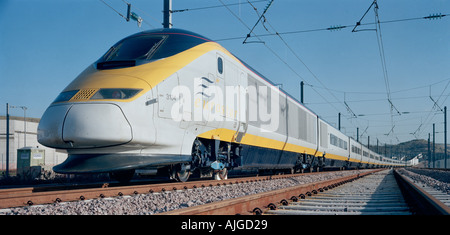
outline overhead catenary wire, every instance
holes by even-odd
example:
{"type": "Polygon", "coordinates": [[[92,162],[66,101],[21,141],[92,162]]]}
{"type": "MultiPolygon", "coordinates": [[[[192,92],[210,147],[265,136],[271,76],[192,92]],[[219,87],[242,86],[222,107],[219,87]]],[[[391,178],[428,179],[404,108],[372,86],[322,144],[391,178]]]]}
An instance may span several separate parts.
{"type": "MultiPolygon", "coordinates": [[[[351,115],[350,118],[357,118],[356,114],[353,111],[345,101],[345,99],[344,98],[344,102],[341,102],[334,94],[317,76],[310,68],[300,57],[298,54],[277,31],[270,23],[266,18],[264,22],[264,23],[268,24],[271,29],[273,30],[278,37],[288,49],[295,57],[308,71],[315,79],[317,81],[328,91],[339,104],[343,105],[350,115],[351,115]]],[[[340,112],[338,108],[337,108],[332,104],[334,103],[329,101],[324,97],[323,97],[321,93],[317,91],[313,88],[313,90],[317,93],[330,105],[338,112],[340,112]]],[[[249,1],[249,3],[254,9],[260,18],[264,15],[260,15],[256,7],[254,7],[249,1]]],[[[263,27],[268,31],[269,31],[265,26],[263,27]]],[[[266,7],[265,11],[268,8],[266,7]]],[[[312,84],[311,87],[313,87],[312,84]]]]}
{"type": "MultiPolygon", "coordinates": [[[[259,39],[262,43],[262,37],[275,36],[281,35],[281,36],[305,32],[331,31],[335,31],[343,29],[351,29],[355,24],[348,24],[350,25],[325,27],[318,29],[301,30],[286,32],[277,32],[275,29],[275,32],[269,32],[265,34],[258,33],[259,39]]],[[[366,25],[366,26],[379,24],[390,23],[419,20],[428,19],[428,20],[433,19],[431,16],[402,19],[397,19],[384,21],[364,23],[359,24],[362,26],[366,25]]],[[[284,59],[280,61],[289,67],[291,71],[297,70],[296,74],[298,74],[300,78],[306,75],[304,73],[300,74],[301,71],[295,66],[295,61],[292,66],[292,61],[287,60],[283,57],[278,55],[279,51],[277,51],[272,49],[272,53],[278,58],[284,59]]],[[[340,91],[333,89],[328,88],[324,86],[311,85],[311,89],[315,91],[318,94],[324,94],[323,92],[316,89],[326,89],[331,94],[331,92],[345,92],[349,94],[354,93],[363,93],[360,91],[354,91],[356,92],[348,91],[340,91]]],[[[337,108],[342,109],[338,104],[342,104],[342,99],[334,101],[327,96],[326,98],[320,95],[324,100],[329,99],[323,104],[335,104],[335,108],[337,111],[337,108]]],[[[397,105],[396,100],[402,99],[413,98],[418,98],[413,96],[397,98],[393,94],[397,92],[403,92],[401,91],[391,91],[391,96],[390,100],[397,105]]],[[[345,101],[351,106],[356,106],[351,102],[362,102],[362,100],[348,99],[345,101]]],[[[240,4],[242,5],[246,2],[241,0],[239,3],[228,4],[225,0],[225,5],[231,6],[240,4]]],[[[436,19],[445,17],[450,14],[440,14],[435,17],[436,19]]],[[[101,0],[104,4],[111,8],[120,16],[121,14],[113,8],[104,3],[108,0],[101,0]]],[[[444,103],[441,101],[449,97],[448,95],[444,94],[438,104],[444,103]]],[[[367,91],[369,92],[362,92],[368,94],[381,93],[379,92],[375,92],[367,91]]],[[[270,44],[268,45],[264,45],[269,48],[267,49],[271,50],[270,44]]],[[[246,37],[236,37],[236,39],[243,39],[246,37]]],[[[285,40],[290,38],[285,37],[281,37],[285,40]]],[[[253,2],[263,2],[265,1],[250,1],[253,2]]],[[[419,88],[407,88],[411,90],[419,88]]],[[[223,5],[221,6],[215,6],[218,7],[224,7],[223,5]]],[[[197,9],[202,11],[202,8],[197,9]]],[[[238,9],[236,7],[231,9],[238,9]]],[[[123,15],[121,17],[125,19],[123,15]]],[[[436,95],[432,98],[437,97],[436,95]]],[[[311,104],[316,104],[314,103],[308,103],[311,104]]],[[[400,109],[404,112],[405,110],[400,109]]],[[[146,14],[143,10],[142,12],[146,14]]],[[[263,24],[259,26],[264,26],[263,24]]],[[[265,2],[269,2],[267,0],[265,2]]],[[[236,14],[238,14],[236,10],[236,14]]]]}
{"type": "MultiPolygon", "coordinates": [[[[117,10],[103,0],[98,0],[100,1],[111,9],[124,19],[128,21],[127,17],[122,14],[117,10]]],[[[141,17],[140,18],[142,19],[142,23],[143,22],[152,28],[155,28],[155,26],[154,26],[141,17]]],[[[123,0],[121,1],[128,5],[131,4],[123,0]]],[[[139,9],[141,11],[148,15],[149,14],[145,13],[146,12],[139,9]]],[[[134,8],[138,9],[137,7],[134,8]]]]}
{"type": "Polygon", "coordinates": [[[98,0],[100,1],[111,9],[115,12],[120,16],[126,20],[127,20],[127,18],[114,8],[103,0],[98,0]]]}
{"type": "MultiPolygon", "coordinates": [[[[380,99],[360,99],[350,100],[346,100],[347,103],[360,103],[373,102],[378,102],[387,100],[384,98],[378,98],[380,99]]],[[[429,96],[407,96],[405,97],[401,97],[393,98],[393,100],[403,100],[420,99],[425,100],[429,98],[429,96]]],[[[320,104],[327,104],[329,103],[319,102],[306,102],[306,104],[315,104],[313,105],[320,104]]],[[[342,103],[337,101],[335,102],[330,102],[333,103],[342,103]]],[[[446,97],[450,96],[450,94],[448,94],[446,97]]]]}
{"type": "MultiPolygon", "coordinates": [[[[394,122],[394,116],[397,117],[405,113],[418,113],[420,112],[400,112],[406,110],[399,110],[395,105],[395,100],[414,98],[428,98],[428,96],[418,97],[414,96],[410,97],[404,97],[396,98],[392,97],[392,93],[399,93],[421,88],[426,86],[414,87],[396,91],[391,91],[388,69],[386,65],[386,57],[383,40],[383,36],[381,28],[381,24],[401,22],[428,19],[428,20],[435,19],[440,19],[449,15],[450,14],[434,14],[429,16],[400,19],[381,21],[376,11],[375,22],[365,23],[360,23],[359,26],[368,25],[375,25],[374,29],[370,29],[377,33],[377,40],[382,68],[384,84],[385,84],[385,92],[363,92],[374,94],[372,93],[382,94],[384,93],[386,98],[379,100],[382,101],[387,101],[390,107],[391,125],[391,129],[388,133],[392,135],[395,134],[392,138],[397,139],[395,129],[396,126],[401,126],[394,122]]],[[[338,26],[326,27],[315,29],[293,31],[280,33],[274,30],[276,32],[271,32],[264,34],[258,33],[260,42],[262,37],[286,35],[307,32],[330,31],[334,31],[347,28],[354,25],[345,25],[343,26],[338,26]]],[[[218,39],[217,41],[244,39],[246,37],[232,37],[234,38],[218,39]]],[[[444,94],[440,96],[441,99],[438,103],[443,103],[441,100],[443,99],[447,100],[448,96],[444,94]]],[[[326,104],[333,103],[342,103],[337,101],[333,102],[327,101],[326,104]]],[[[325,85],[323,88],[329,91],[336,91],[332,89],[327,89],[325,85]]],[[[313,88],[319,88],[310,84],[308,84],[313,88]]],[[[357,94],[362,92],[353,92],[357,94]]],[[[356,103],[361,101],[352,101],[356,103]]],[[[434,83],[435,84],[442,82],[442,81],[434,83]]],[[[264,22],[269,25],[271,23],[264,22]]],[[[412,123],[407,125],[412,126],[412,123]]],[[[421,113],[428,113],[423,111],[421,113]]],[[[448,78],[443,81],[449,80],[448,78]]],[[[345,92],[344,90],[339,92],[345,92]]]]}
{"type": "MultiPolygon", "coordinates": [[[[139,12],[144,14],[150,18],[151,19],[158,24],[162,24],[161,22],[145,11],[140,8],[135,5],[137,4],[133,4],[133,8],[137,9],[139,12]]],[[[158,28],[149,23],[144,19],[143,20],[145,23],[153,28],[158,28]]],[[[125,2],[127,4],[129,3],[123,0],[121,1],[125,2]]]]}
{"type": "Polygon", "coordinates": [[[383,77],[385,85],[387,100],[390,106],[390,116],[392,128],[388,135],[392,133],[393,135],[395,125],[394,120],[394,116],[393,111],[395,110],[399,116],[401,113],[393,103],[391,97],[390,84],[387,66],[383,40],[382,35],[381,29],[381,25],[378,12],[379,6],[376,0],[374,0],[354,27],[352,32],[357,32],[370,30],[374,30],[376,33],[377,41],[380,57],[383,77]],[[375,16],[375,23],[376,29],[368,29],[356,30],[361,25],[361,21],[365,18],[367,13],[373,8],[375,16]]]}
{"type": "MultiPolygon", "coordinates": [[[[450,91],[447,95],[443,95],[445,94],[445,92],[450,84],[450,80],[449,80],[439,96],[434,102],[433,100],[433,105],[428,113],[427,118],[426,116],[425,121],[423,121],[415,131],[414,133],[417,133],[417,135],[422,135],[425,129],[421,127],[426,126],[424,127],[430,126],[431,123],[433,119],[431,118],[431,114],[433,114],[435,112],[436,104],[439,104],[439,100],[440,102],[441,98],[446,97],[442,102],[441,106],[443,104],[444,104],[450,94],[450,91]]],[[[439,111],[441,111],[440,109],[439,111]]]]}
{"type": "MultiPolygon", "coordinates": [[[[437,14],[430,17],[411,18],[407,19],[393,20],[381,22],[379,18],[378,11],[378,5],[375,0],[370,7],[374,6],[375,16],[375,23],[367,23],[366,25],[374,24],[377,26],[374,30],[377,34],[377,40],[382,68],[384,82],[386,91],[384,93],[386,94],[387,100],[390,106],[391,128],[387,135],[393,135],[398,141],[398,138],[394,129],[396,125],[394,122],[394,116],[398,116],[402,115],[402,111],[401,113],[394,104],[391,95],[392,93],[390,88],[390,84],[388,71],[386,63],[386,58],[381,28],[381,23],[389,23],[405,21],[423,19],[429,19],[432,17],[437,17],[442,18],[448,14],[437,14]],[[395,109],[395,114],[393,113],[395,109]]],[[[268,21],[264,23],[268,24],[276,33],[262,34],[258,35],[271,35],[278,36],[288,48],[296,57],[309,71],[324,87],[330,94],[333,94],[315,75],[303,61],[299,57],[288,44],[283,38],[280,33],[275,30],[268,21]]],[[[324,28],[319,30],[332,30],[341,29],[349,26],[336,26],[334,27],[324,28]]],[[[356,116],[344,99],[344,104],[349,112],[355,117],[356,116]]],[[[369,8],[361,19],[363,19],[370,9],[369,8]]],[[[317,31],[317,30],[308,30],[308,32],[317,31]]],[[[409,90],[414,89],[418,89],[416,88],[409,88],[409,90]]],[[[412,112],[410,112],[403,112],[408,114],[412,112]]],[[[360,21],[357,25],[361,25],[360,21]]],[[[327,103],[332,104],[328,100],[327,103]]],[[[342,103],[340,102],[333,102],[336,103],[342,103]]]]}
{"type": "Polygon", "coordinates": [[[362,21],[373,6],[375,5],[375,8],[378,8],[376,1],[377,0],[374,0],[366,11],[360,19],[355,25],[353,29],[352,28],[352,32],[356,32],[359,30],[356,30],[357,27],[361,25],[361,21],[362,21]]]}
{"type": "MultiPolygon", "coordinates": [[[[265,43],[262,43],[268,50],[284,64],[295,74],[296,74],[300,79],[305,80],[303,77],[279,55],[271,48],[265,43]]],[[[225,4],[224,4],[222,0],[219,0],[227,10],[249,30],[252,29],[238,16],[225,4]]],[[[319,92],[313,89],[319,96],[327,102],[335,109],[339,112],[339,110],[332,104],[319,92]]],[[[262,41],[259,36],[252,32],[252,33],[256,38],[262,42],[262,41]]]]}
{"type": "MultiPolygon", "coordinates": [[[[271,0],[265,8],[263,12],[259,17],[257,21],[254,25],[250,31],[247,35],[243,42],[243,44],[245,44],[248,38],[251,37],[251,34],[255,28],[259,23],[263,17],[264,17],[265,21],[266,20],[264,16],[265,15],[265,14],[272,4],[274,0],[271,0]]],[[[259,13],[258,14],[259,16],[259,13]]]]}
{"type": "MultiPolygon", "coordinates": [[[[203,7],[189,8],[184,9],[172,10],[172,13],[178,13],[190,11],[203,10],[211,9],[215,8],[219,8],[227,6],[232,6],[239,5],[243,4],[240,2],[238,3],[232,3],[221,5],[207,6],[203,7]]],[[[251,3],[266,2],[268,1],[266,0],[254,0],[256,1],[251,1],[251,3]]]]}
{"type": "MultiPolygon", "coordinates": [[[[297,71],[293,69],[291,65],[290,65],[279,55],[264,42],[263,42],[259,36],[252,32],[253,35],[276,57],[284,64],[295,74],[304,81],[306,81],[297,71]]],[[[286,46],[296,57],[320,83],[322,86],[326,87],[320,80],[312,71],[301,59],[283,38],[279,35],[280,38],[286,46]]],[[[324,97],[322,93],[316,90],[312,86],[312,90],[316,93],[326,102],[338,112],[341,112],[334,104],[324,97]]],[[[228,7],[224,5],[230,13],[244,25],[247,29],[251,28],[238,16],[228,7]]],[[[357,128],[351,119],[356,117],[355,112],[354,114],[351,108],[349,112],[351,116],[346,118],[350,120],[350,124],[357,128]]],[[[345,110],[349,110],[348,104],[344,104],[343,102],[338,102],[344,106],[345,110]]],[[[265,23],[269,24],[270,27],[275,31],[277,31],[270,24],[266,19],[265,23]]],[[[340,100],[334,95],[330,92],[334,98],[338,101],[340,100]]],[[[261,16],[256,8],[255,10],[259,17],[261,16]]],[[[220,0],[218,0],[223,4],[225,4],[220,0]]],[[[359,122],[357,125],[360,126],[359,122]]]]}
{"type": "MultiPolygon", "coordinates": [[[[264,23],[268,24],[275,32],[273,34],[278,36],[289,49],[297,58],[298,60],[304,64],[304,65],[310,72],[317,79],[318,79],[322,86],[326,87],[300,58],[284,39],[276,31],[270,24],[267,20],[264,23]]],[[[292,71],[301,78],[302,78],[293,68],[276,53],[269,47],[264,43],[267,48],[281,61],[292,71]]],[[[316,90],[315,90],[313,86],[310,87],[321,97],[325,100],[327,104],[331,105],[336,111],[341,112],[332,104],[335,103],[339,103],[343,103],[333,95],[338,102],[331,102],[326,99],[321,93],[316,90]]],[[[350,124],[354,125],[352,118],[358,117],[356,115],[351,109],[348,104],[345,103],[343,104],[346,109],[351,115],[349,118],[350,124]]],[[[227,8],[230,13],[234,15],[242,24],[248,28],[249,28],[242,20],[242,19],[231,11],[231,9],[227,8]]],[[[257,35],[256,34],[256,38],[262,42],[261,38],[257,35]]],[[[268,31],[266,27],[264,25],[264,28],[268,31]]],[[[360,123],[356,125],[360,126],[360,123]]],[[[328,92],[331,93],[332,95],[332,92],[328,92]]],[[[258,16],[260,16],[259,13],[258,16]]],[[[327,89],[329,88],[324,88],[327,89]]]]}
{"type": "MultiPolygon", "coordinates": [[[[357,24],[349,24],[347,25],[341,25],[311,29],[299,30],[283,32],[278,32],[279,35],[288,35],[306,33],[325,31],[335,31],[339,30],[353,27],[357,25],[357,24]]],[[[362,23],[358,24],[359,28],[361,26],[366,26],[380,24],[385,24],[402,22],[429,19],[427,20],[433,19],[435,18],[430,18],[430,16],[425,16],[421,17],[418,17],[399,19],[390,20],[375,22],[362,23]]],[[[241,40],[245,38],[246,37],[240,36],[236,36],[234,37],[225,38],[219,39],[214,40],[216,41],[240,40],[241,40]]],[[[277,33],[269,33],[265,34],[259,34],[259,37],[262,37],[277,36],[277,33]]],[[[447,14],[439,14],[440,18],[438,16],[438,19],[445,17],[450,15],[450,13],[445,13],[447,14]]],[[[376,29],[369,29],[374,31],[376,29]]],[[[365,31],[363,30],[358,30],[361,31],[365,31]]]]}
{"type": "MultiPolygon", "coordinates": [[[[309,84],[304,84],[306,85],[320,89],[326,89],[337,93],[356,94],[366,94],[364,95],[371,94],[386,94],[386,92],[365,90],[353,91],[344,91],[335,89],[327,88],[315,85],[309,84]]],[[[399,90],[391,91],[391,94],[403,93],[406,92],[419,89],[428,88],[432,86],[438,85],[438,84],[446,82],[450,80],[450,78],[447,78],[442,80],[428,84],[418,86],[399,90]]],[[[415,96],[410,98],[427,97],[427,98],[430,96],[415,96]]],[[[394,99],[399,99],[397,98],[391,98],[394,99]]],[[[425,78],[422,79],[425,80],[425,78]]],[[[385,100],[385,99],[386,98],[382,99],[385,100]]]]}
{"type": "MultiPolygon", "coordinates": [[[[398,114],[401,115],[401,113],[400,112],[392,102],[389,77],[386,63],[386,59],[383,41],[382,38],[381,27],[378,12],[378,5],[375,0],[374,3],[375,3],[375,7],[374,9],[375,13],[375,17],[377,24],[376,23],[377,40],[379,48],[380,55],[383,72],[387,96],[388,101],[391,107],[391,112],[394,108],[398,114]]],[[[391,114],[391,118],[392,118],[392,114],[391,114]]]]}

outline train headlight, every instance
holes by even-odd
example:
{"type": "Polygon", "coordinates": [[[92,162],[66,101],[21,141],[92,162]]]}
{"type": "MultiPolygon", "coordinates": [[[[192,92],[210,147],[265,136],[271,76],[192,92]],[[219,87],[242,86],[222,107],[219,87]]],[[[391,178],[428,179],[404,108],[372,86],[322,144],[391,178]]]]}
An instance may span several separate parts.
{"type": "Polygon", "coordinates": [[[73,96],[79,92],[79,90],[71,90],[73,91],[68,91],[60,93],[57,97],[53,102],[54,103],[69,101],[73,96]]]}
{"type": "Polygon", "coordinates": [[[67,91],[60,93],[53,103],[76,101],[101,100],[122,100],[129,99],[133,97],[139,93],[143,89],[138,89],[116,88],[105,88],[101,89],[87,89],[67,91]]]}
{"type": "Polygon", "coordinates": [[[93,100],[106,99],[129,99],[133,97],[141,91],[143,90],[141,89],[135,89],[115,88],[102,88],[104,89],[100,89],[89,99],[93,100]]]}

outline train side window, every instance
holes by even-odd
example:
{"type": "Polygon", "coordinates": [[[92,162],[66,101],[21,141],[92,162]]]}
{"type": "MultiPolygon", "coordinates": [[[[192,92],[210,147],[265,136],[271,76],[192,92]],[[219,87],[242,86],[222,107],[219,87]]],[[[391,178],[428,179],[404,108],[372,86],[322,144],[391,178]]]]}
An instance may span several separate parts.
{"type": "Polygon", "coordinates": [[[219,74],[223,74],[223,59],[220,57],[218,57],[218,70],[219,74]]]}

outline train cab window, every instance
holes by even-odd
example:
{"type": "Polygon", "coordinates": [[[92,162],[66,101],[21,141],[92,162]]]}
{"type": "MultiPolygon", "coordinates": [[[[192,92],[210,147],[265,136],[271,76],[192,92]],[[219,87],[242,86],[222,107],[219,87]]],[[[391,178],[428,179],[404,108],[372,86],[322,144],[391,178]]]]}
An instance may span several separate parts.
{"type": "Polygon", "coordinates": [[[132,37],[121,41],[112,47],[110,49],[104,56],[104,61],[115,61],[138,60],[146,60],[150,59],[159,48],[166,38],[166,36],[158,35],[142,35],[140,36],[132,37]]]}
{"type": "Polygon", "coordinates": [[[223,74],[223,59],[220,57],[218,57],[218,70],[219,74],[223,74]]]}
{"type": "Polygon", "coordinates": [[[201,36],[188,31],[175,29],[154,30],[144,31],[128,37],[121,40],[108,50],[100,59],[95,62],[96,66],[99,70],[123,68],[138,66],[143,64],[150,63],[154,61],[170,57],[206,42],[212,41],[201,36]]]}

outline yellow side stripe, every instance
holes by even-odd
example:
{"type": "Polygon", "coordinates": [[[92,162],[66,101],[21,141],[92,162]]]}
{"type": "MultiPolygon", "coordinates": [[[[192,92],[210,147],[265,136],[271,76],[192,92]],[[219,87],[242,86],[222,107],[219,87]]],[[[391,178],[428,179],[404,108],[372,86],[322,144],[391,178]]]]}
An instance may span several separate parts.
{"type": "MultiPolygon", "coordinates": [[[[323,153],[315,150],[315,149],[305,147],[289,143],[286,143],[286,147],[284,142],[246,133],[242,139],[240,143],[247,145],[279,150],[301,153],[305,153],[311,155],[319,156],[323,156],[323,153]]],[[[237,143],[234,139],[235,131],[230,129],[222,128],[211,130],[198,135],[198,137],[208,139],[216,139],[227,142],[237,143]]],[[[326,153],[325,158],[343,161],[347,161],[366,164],[374,164],[373,162],[369,162],[363,161],[356,159],[350,159],[346,156],[337,155],[328,153],[326,153]]],[[[387,164],[379,164],[382,165],[389,165],[387,164]]]]}
{"type": "MultiPolygon", "coordinates": [[[[287,142],[285,147],[285,142],[271,139],[247,133],[245,134],[240,143],[247,145],[279,150],[283,150],[293,152],[310,154],[311,155],[321,156],[324,154],[321,152],[319,152],[314,149],[292,144],[288,143],[287,142]]],[[[198,137],[209,139],[220,139],[221,141],[237,143],[234,139],[235,131],[230,129],[222,128],[218,128],[198,135],[198,137]]]]}

